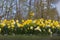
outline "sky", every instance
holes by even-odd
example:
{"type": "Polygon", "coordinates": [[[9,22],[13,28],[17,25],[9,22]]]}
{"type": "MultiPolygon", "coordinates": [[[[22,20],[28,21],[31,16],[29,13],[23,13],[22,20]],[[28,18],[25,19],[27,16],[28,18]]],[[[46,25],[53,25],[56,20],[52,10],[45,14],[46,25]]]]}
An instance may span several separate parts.
{"type": "Polygon", "coordinates": [[[60,1],[54,5],[56,5],[56,8],[58,12],[59,16],[60,16],[60,1]]]}

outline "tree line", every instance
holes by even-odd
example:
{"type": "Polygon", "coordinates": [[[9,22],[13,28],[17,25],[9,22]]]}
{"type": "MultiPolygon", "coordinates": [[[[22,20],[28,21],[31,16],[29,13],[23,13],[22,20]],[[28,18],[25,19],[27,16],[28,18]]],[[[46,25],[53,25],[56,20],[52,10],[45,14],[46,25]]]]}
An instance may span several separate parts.
{"type": "Polygon", "coordinates": [[[7,20],[14,19],[19,19],[17,20],[26,19],[37,19],[42,18],[46,19],[59,20],[58,12],[57,12],[56,8],[51,5],[58,2],[57,0],[0,0],[0,12],[1,16],[0,14],[0,19],[9,19],[7,20]]]}

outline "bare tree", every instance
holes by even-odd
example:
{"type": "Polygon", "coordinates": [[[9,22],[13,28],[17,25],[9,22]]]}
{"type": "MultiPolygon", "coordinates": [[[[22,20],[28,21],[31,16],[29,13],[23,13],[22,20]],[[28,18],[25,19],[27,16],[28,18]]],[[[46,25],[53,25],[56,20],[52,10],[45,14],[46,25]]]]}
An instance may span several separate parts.
{"type": "Polygon", "coordinates": [[[15,14],[15,19],[21,20],[22,19],[22,16],[20,11],[22,11],[20,10],[20,0],[19,0],[19,2],[18,2],[18,0],[16,0],[16,14],[15,14]],[[18,4],[19,3],[19,4],[18,4]],[[19,6],[19,7],[18,7],[19,6]]]}

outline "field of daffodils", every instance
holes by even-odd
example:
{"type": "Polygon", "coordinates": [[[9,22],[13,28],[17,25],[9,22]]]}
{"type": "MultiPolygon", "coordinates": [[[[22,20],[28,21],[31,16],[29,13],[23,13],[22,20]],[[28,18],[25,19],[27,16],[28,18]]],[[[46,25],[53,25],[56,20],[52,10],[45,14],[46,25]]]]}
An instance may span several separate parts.
{"type": "Polygon", "coordinates": [[[46,20],[42,18],[41,19],[37,19],[33,20],[32,19],[22,20],[13,20],[15,19],[9,20],[4,19],[6,20],[0,20],[0,34],[14,34],[12,33],[17,34],[44,34],[48,35],[52,34],[50,35],[57,33],[55,34],[60,34],[60,22],[59,22],[55,20],[49,20],[51,19],[46,20]]]}

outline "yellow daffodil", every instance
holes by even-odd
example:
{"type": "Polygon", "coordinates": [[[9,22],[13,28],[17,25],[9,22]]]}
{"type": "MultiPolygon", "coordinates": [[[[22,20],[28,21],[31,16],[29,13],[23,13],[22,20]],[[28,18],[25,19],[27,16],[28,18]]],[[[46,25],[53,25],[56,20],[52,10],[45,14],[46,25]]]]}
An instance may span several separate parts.
{"type": "Polygon", "coordinates": [[[24,22],[24,20],[21,21],[24,22]]]}
{"type": "Polygon", "coordinates": [[[35,21],[31,21],[34,23],[36,23],[37,20],[33,20],[35,21]]]}
{"type": "Polygon", "coordinates": [[[12,25],[10,26],[13,28],[16,26],[12,25]]]}
{"type": "Polygon", "coordinates": [[[8,26],[8,28],[11,28],[11,26],[8,26]]]}
{"type": "Polygon", "coordinates": [[[18,21],[20,20],[16,20],[16,23],[20,22],[18,21]]]}
{"type": "Polygon", "coordinates": [[[20,23],[20,27],[23,27],[25,25],[21,24],[20,23]]]}
{"type": "Polygon", "coordinates": [[[32,26],[29,28],[33,30],[33,26],[32,26]]]}
{"type": "Polygon", "coordinates": [[[48,22],[51,22],[53,20],[48,20],[48,22]]]}
{"type": "Polygon", "coordinates": [[[55,26],[52,26],[52,28],[55,28],[55,26]]]}
{"type": "Polygon", "coordinates": [[[51,29],[49,29],[48,32],[51,32],[51,29]]]}
{"type": "Polygon", "coordinates": [[[0,27],[0,31],[1,33],[1,29],[0,27]]]}
{"type": "Polygon", "coordinates": [[[40,29],[39,25],[36,29],[35,27],[35,30],[40,30],[40,29]]]}
{"type": "Polygon", "coordinates": [[[30,16],[34,16],[34,12],[31,11],[30,14],[30,16]]]}
{"type": "Polygon", "coordinates": [[[2,28],[3,27],[7,24],[4,23],[2,23],[0,24],[2,28]]]}
{"type": "Polygon", "coordinates": [[[17,26],[20,27],[20,23],[17,23],[17,26]]]}

